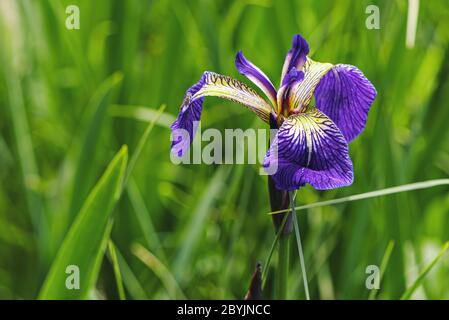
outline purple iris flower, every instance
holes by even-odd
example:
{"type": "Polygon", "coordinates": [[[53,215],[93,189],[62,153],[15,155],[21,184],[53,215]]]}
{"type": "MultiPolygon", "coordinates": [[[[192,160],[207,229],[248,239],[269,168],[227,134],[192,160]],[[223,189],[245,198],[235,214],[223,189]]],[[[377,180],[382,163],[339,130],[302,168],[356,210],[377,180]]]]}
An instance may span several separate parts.
{"type": "Polygon", "coordinates": [[[359,69],[352,65],[323,63],[314,61],[308,57],[309,47],[305,39],[298,34],[293,37],[292,47],[287,54],[282,70],[280,87],[277,91],[269,78],[256,66],[245,58],[242,52],[238,52],[235,61],[238,71],[258,86],[269,100],[263,98],[255,91],[243,83],[230,77],[206,71],[198,82],[187,90],[177,118],[171,127],[172,131],[183,129],[189,134],[189,139],[177,139],[172,142],[172,152],[179,156],[183,155],[191,143],[195,133],[194,122],[199,121],[205,96],[217,96],[240,103],[247,107],[266,123],[279,129],[264,159],[264,168],[277,165],[277,170],[272,176],[277,189],[290,191],[300,188],[307,183],[320,190],[329,189],[350,185],[353,181],[353,165],[348,153],[348,143],[355,139],[363,130],[366,124],[368,112],[377,94],[375,88],[359,69]],[[315,96],[315,105],[310,104],[315,96]]]}

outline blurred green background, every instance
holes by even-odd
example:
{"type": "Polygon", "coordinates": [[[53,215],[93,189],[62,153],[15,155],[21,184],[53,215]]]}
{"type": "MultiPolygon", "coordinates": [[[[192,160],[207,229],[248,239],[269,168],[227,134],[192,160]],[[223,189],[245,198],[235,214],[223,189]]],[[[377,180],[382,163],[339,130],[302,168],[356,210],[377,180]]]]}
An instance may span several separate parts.
{"type": "MultiPolygon", "coordinates": [[[[173,165],[169,156],[170,125],[176,115],[185,90],[207,70],[229,75],[248,83],[234,68],[235,53],[240,49],[277,84],[285,55],[295,33],[301,33],[309,42],[314,60],[357,65],[376,86],[378,94],[370,112],[366,131],[349,147],[356,174],[353,186],[323,192],[307,187],[299,192],[300,205],[418,181],[447,177],[449,172],[449,8],[445,0],[421,1],[415,47],[408,50],[405,45],[408,1],[388,1],[290,1],[248,0],[236,1],[140,0],[26,1],[0,0],[0,298],[36,299],[63,240],[88,195],[122,144],[128,145],[130,157],[138,150],[138,142],[150,122],[157,120],[112,212],[113,222],[110,238],[116,250],[101,249],[106,254],[97,272],[90,298],[117,299],[123,282],[122,299],[180,298],[244,298],[256,261],[265,261],[274,238],[269,209],[266,176],[258,175],[259,165],[173,165]],[[80,30],[66,30],[66,8],[71,3],[80,7],[80,30]],[[367,30],[365,8],[372,3],[380,8],[380,30],[367,30]],[[159,119],[157,111],[162,104],[167,106],[159,119]]],[[[388,244],[395,242],[376,298],[399,299],[449,238],[449,187],[441,187],[302,211],[299,216],[312,299],[367,299],[370,292],[365,286],[367,265],[380,265],[388,244]]],[[[253,114],[232,103],[212,98],[206,100],[201,127],[217,129],[263,127],[253,114]]],[[[424,279],[413,298],[449,299],[449,258],[446,254],[424,279]]],[[[289,298],[304,298],[296,247],[291,246],[289,298]]],[[[68,254],[83,256],[98,232],[85,229],[85,235],[68,254]]],[[[269,290],[276,278],[270,271],[267,282],[269,290]]],[[[100,204],[93,213],[104,215],[100,204]]]]}

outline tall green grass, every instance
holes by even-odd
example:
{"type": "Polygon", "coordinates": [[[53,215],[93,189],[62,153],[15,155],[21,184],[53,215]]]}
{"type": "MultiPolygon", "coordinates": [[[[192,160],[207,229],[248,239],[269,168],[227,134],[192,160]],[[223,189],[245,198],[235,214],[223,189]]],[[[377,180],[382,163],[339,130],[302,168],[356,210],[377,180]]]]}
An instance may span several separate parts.
{"type": "MultiPolygon", "coordinates": [[[[380,9],[381,30],[365,29],[365,8],[373,1],[254,0],[232,1],[187,0],[171,1],[68,0],[30,1],[1,0],[0,11],[0,298],[173,298],[244,298],[256,261],[265,261],[275,237],[270,217],[266,177],[258,175],[258,165],[173,165],[169,158],[169,125],[176,115],[185,90],[207,69],[244,80],[234,68],[234,54],[240,49],[277,84],[292,35],[299,32],[308,39],[314,60],[357,65],[374,84],[379,94],[371,110],[366,131],[349,147],[355,170],[355,183],[350,187],[322,192],[306,187],[298,191],[299,206],[431,179],[447,179],[449,172],[448,83],[449,67],[449,9],[444,0],[421,1],[415,47],[406,49],[407,0],[375,1],[380,9]],[[122,144],[128,145],[132,170],[124,172],[126,182],[118,200],[111,191],[93,211],[86,209],[109,171],[108,165],[122,144]],[[65,275],[63,267],[71,256],[93,261],[82,292],[53,292],[65,275]],[[81,30],[65,29],[65,6],[77,3],[81,13],[81,30]],[[79,223],[82,216],[98,219],[112,216],[109,235],[79,223]],[[82,244],[105,234],[96,250],[98,257],[90,260],[82,244]]],[[[449,237],[449,205],[448,186],[442,186],[302,210],[298,214],[311,297],[331,299],[390,299],[409,298],[448,299],[449,259],[447,254],[438,255],[449,237]],[[366,267],[373,264],[383,268],[380,289],[374,294],[365,288],[366,267]]],[[[253,115],[237,105],[212,98],[205,101],[202,128],[248,128],[258,124],[253,115]]],[[[296,245],[290,246],[287,298],[305,298],[296,245]]],[[[266,270],[266,294],[271,298],[275,280],[272,266],[261,265],[266,270]]]]}

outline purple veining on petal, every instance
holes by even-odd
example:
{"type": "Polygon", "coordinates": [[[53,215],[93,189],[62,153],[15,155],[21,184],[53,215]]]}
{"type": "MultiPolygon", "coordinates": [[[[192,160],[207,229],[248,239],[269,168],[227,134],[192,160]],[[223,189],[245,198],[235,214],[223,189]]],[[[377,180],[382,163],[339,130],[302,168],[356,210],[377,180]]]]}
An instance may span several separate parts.
{"type": "Polygon", "coordinates": [[[306,60],[306,57],[309,52],[309,47],[307,42],[301,35],[297,34],[292,38],[292,48],[288,52],[284,62],[281,78],[281,85],[284,81],[284,77],[288,74],[290,70],[294,67],[298,70],[301,70],[306,60]]]}
{"type": "Polygon", "coordinates": [[[376,90],[369,80],[363,74],[359,69],[352,65],[339,64],[333,68],[322,78],[315,91],[316,105],[322,112],[331,118],[334,123],[338,126],[348,142],[352,141],[355,138],[362,132],[365,127],[369,110],[377,94],[376,90]]]}
{"type": "Polygon", "coordinates": [[[182,157],[188,149],[192,142],[197,128],[193,123],[200,120],[204,98],[204,96],[191,101],[191,97],[203,87],[205,83],[205,75],[203,75],[199,81],[188,89],[185,95],[177,118],[170,128],[171,128],[173,137],[178,139],[172,141],[171,150],[177,157],[182,157]],[[188,137],[183,136],[183,132],[187,132],[188,137]]]}
{"type": "Polygon", "coordinates": [[[299,188],[308,183],[319,190],[330,189],[350,185],[353,181],[353,171],[352,162],[349,156],[347,142],[336,125],[323,113],[315,109],[315,110],[291,116],[285,120],[280,129],[264,160],[264,168],[277,166],[277,170],[272,176],[278,189],[291,191],[299,188]]]}
{"type": "Polygon", "coordinates": [[[272,102],[276,102],[276,90],[271,82],[268,77],[264,74],[262,70],[245,58],[242,52],[243,51],[239,51],[236,56],[235,63],[237,69],[241,74],[245,76],[258,86],[267,96],[272,102]]]}

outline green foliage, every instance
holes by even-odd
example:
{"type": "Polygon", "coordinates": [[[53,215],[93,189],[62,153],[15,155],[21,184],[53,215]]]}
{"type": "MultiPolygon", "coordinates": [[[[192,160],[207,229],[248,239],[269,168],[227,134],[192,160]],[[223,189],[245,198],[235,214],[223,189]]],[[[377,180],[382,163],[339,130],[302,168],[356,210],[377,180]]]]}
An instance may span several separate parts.
{"type": "MultiPolygon", "coordinates": [[[[383,266],[380,290],[370,296],[380,299],[400,299],[407,290],[406,298],[449,299],[449,256],[443,253],[431,270],[426,268],[449,238],[449,198],[447,185],[352,201],[350,196],[431,179],[448,179],[449,170],[449,86],[449,9],[445,0],[421,1],[415,47],[405,48],[408,0],[376,0],[380,10],[380,30],[367,30],[365,9],[373,1],[257,0],[163,0],[153,1],[131,0],[50,0],[46,1],[0,0],[0,224],[0,298],[60,298],[143,299],[182,297],[192,298],[243,298],[257,261],[266,261],[275,237],[270,215],[266,177],[258,175],[259,165],[175,165],[169,160],[170,132],[168,128],[178,111],[185,90],[199,79],[204,70],[215,71],[250,83],[234,69],[235,53],[240,49],[277,84],[292,35],[300,32],[309,42],[313,60],[357,65],[374,84],[379,94],[370,111],[366,131],[349,146],[355,169],[355,182],[351,187],[319,192],[307,186],[298,192],[297,206],[344,198],[343,202],[322,206],[311,206],[297,211],[311,299],[368,299],[370,292],[365,286],[367,265],[383,266]],[[71,258],[79,259],[82,279],[80,293],[65,290],[65,264],[74,264],[71,258]],[[80,30],[65,29],[65,7],[74,4],[80,6],[80,30]],[[120,146],[128,144],[133,165],[125,170],[124,150],[116,159],[114,173],[105,167],[120,146]],[[117,200],[115,186],[126,176],[127,185],[120,186],[121,198],[117,200]],[[102,259],[109,240],[114,243],[109,259],[102,259]]],[[[206,97],[202,120],[203,129],[264,127],[253,114],[236,104],[206,97]]],[[[290,245],[287,298],[305,298],[296,245],[290,245]]],[[[273,266],[262,265],[267,291],[275,289],[273,266]]]]}
{"type": "Polygon", "coordinates": [[[418,277],[412,284],[404,293],[401,298],[402,300],[406,300],[410,299],[417,288],[421,285],[424,280],[426,276],[444,255],[449,247],[449,242],[446,242],[441,250],[438,254],[431,262],[429,265],[425,267],[418,277]]]}
{"type": "MultiPolygon", "coordinates": [[[[111,214],[120,196],[128,157],[127,148],[123,147],[114,158],[99,181],[93,189],[86,200],[64,240],[46,278],[39,296],[40,299],[86,299],[94,288],[108,240],[112,224],[111,214]],[[66,283],[67,275],[66,268],[71,265],[77,266],[79,270],[79,289],[68,290],[66,283]]],[[[116,260],[114,248],[110,246],[112,262],[116,260]]]]}

